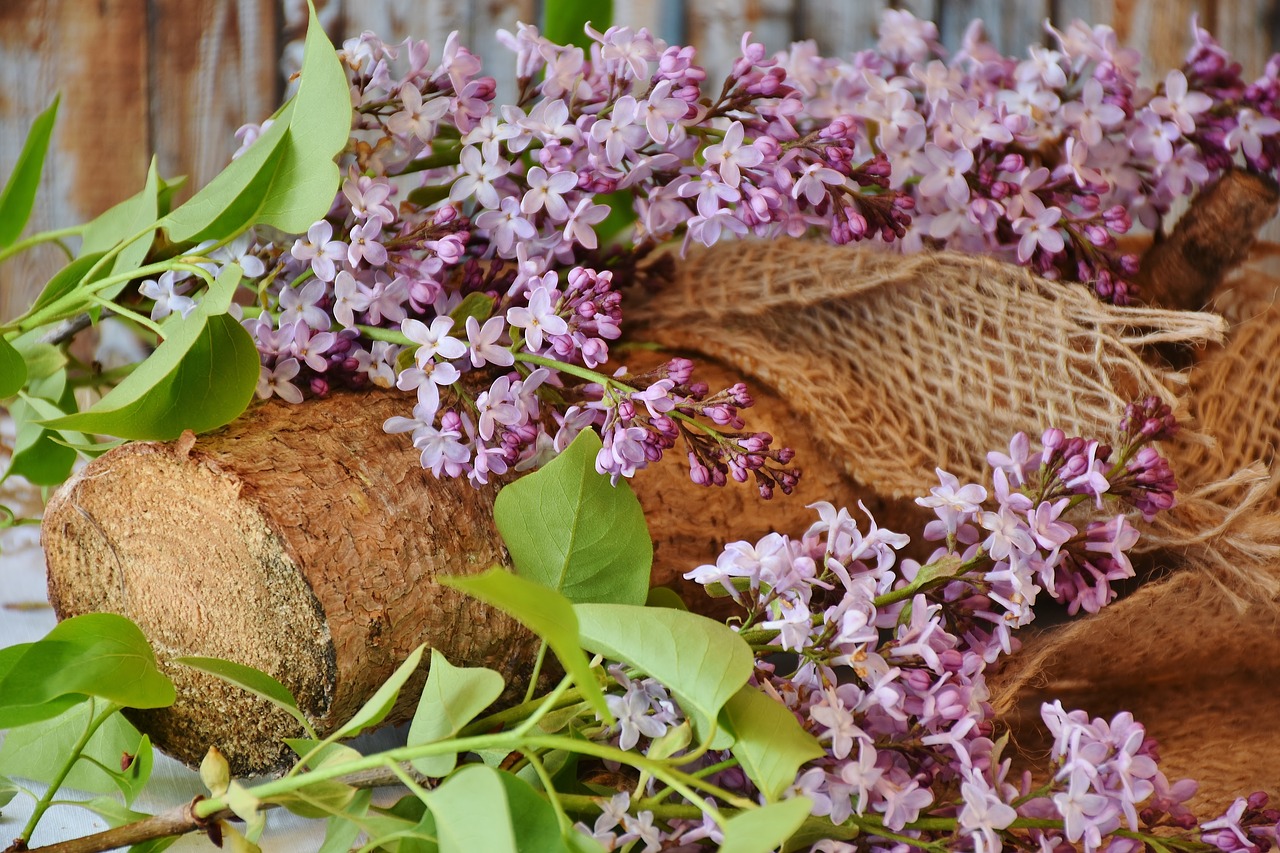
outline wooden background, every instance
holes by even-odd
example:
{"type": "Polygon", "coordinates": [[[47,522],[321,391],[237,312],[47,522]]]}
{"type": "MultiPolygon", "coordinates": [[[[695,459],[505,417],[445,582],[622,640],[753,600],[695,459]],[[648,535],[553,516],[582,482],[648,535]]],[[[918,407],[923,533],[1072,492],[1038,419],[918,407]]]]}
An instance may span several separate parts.
{"type": "MultiPolygon", "coordinates": [[[[152,152],[163,176],[189,175],[187,191],[208,181],[230,158],[237,126],[269,116],[282,96],[284,72],[305,23],[305,3],[300,0],[0,0],[0,176],[8,176],[32,118],[61,90],[63,102],[30,233],[82,222],[140,189],[152,152]]],[[[839,53],[872,45],[879,12],[888,4],[937,21],[945,46],[955,47],[971,18],[982,17],[995,44],[1006,52],[1023,53],[1028,45],[1046,42],[1042,20],[1065,23],[1075,18],[1112,25],[1122,41],[1143,51],[1150,69],[1176,68],[1190,42],[1190,19],[1194,13],[1244,65],[1246,78],[1260,74],[1268,57],[1280,49],[1280,0],[616,0],[615,23],[649,27],[668,42],[694,44],[708,69],[726,71],[744,31],[750,30],[771,49],[781,49],[793,40],[813,38],[823,53],[839,53]]],[[[495,29],[538,19],[540,0],[329,0],[317,4],[330,34],[338,41],[370,28],[390,42],[412,35],[438,44],[455,28],[499,81],[511,76],[512,59],[491,37],[495,29]]],[[[45,246],[0,266],[0,319],[17,314],[63,261],[57,249],[45,246]]]]}

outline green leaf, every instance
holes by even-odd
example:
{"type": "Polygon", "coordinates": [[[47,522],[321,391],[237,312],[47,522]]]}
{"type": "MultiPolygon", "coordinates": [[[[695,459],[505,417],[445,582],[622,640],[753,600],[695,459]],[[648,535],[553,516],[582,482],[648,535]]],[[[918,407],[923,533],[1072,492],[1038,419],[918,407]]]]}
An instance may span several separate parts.
{"type": "Polygon", "coordinates": [[[31,311],[35,311],[49,305],[72,291],[83,283],[87,283],[105,276],[108,270],[106,266],[101,269],[90,279],[86,278],[90,271],[101,259],[106,252],[95,252],[81,255],[61,269],[48,281],[32,305],[31,311]]]}
{"type": "MultiPolygon", "coordinates": [[[[505,684],[503,677],[495,671],[485,668],[456,667],[433,648],[427,680],[407,736],[407,745],[415,746],[453,737],[468,723],[500,696],[505,684]]],[[[417,759],[411,763],[419,772],[431,777],[444,777],[454,769],[457,755],[449,754],[417,759]]]]}
{"type": "Polygon", "coordinates": [[[230,238],[255,223],[267,224],[288,233],[304,233],[312,223],[326,216],[340,185],[340,174],[334,159],[347,144],[352,116],[350,91],[338,57],[311,8],[299,88],[296,96],[273,117],[273,124],[245,152],[201,190],[160,222],[175,242],[230,238]]]}
{"type": "Polygon", "coordinates": [[[615,721],[608,708],[596,677],[579,644],[578,621],[572,604],[560,594],[542,585],[494,567],[479,575],[444,577],[441,581],[511,615],[544,639],[555,653],[564,668],[572,677],[583,697],[608,724],[615,721]]]}
{"type": "MultiPolygon", "coordinates": [[[[356,801],[357,790],[333,779],[316,783],[298,791],[271,798],[270,802],[276,803],[301,816],[309,818],[323,818],[347,811],[356,801]]],[[[307,760],[307,767],[316,770],[354,761],[363,757],[357,750],[341,744],[319,742],[307,739],[284,739],[288,746],[301,756],[307,756],[319,746],[319,753],[307,760]]]]}
{"type": "Polygon", "coordinates": [[[723,718],[736,738],[731,750],[749,777],[770,801],[778,801],[795,780],[800,766],[805,762],[822,756],[824,751],[816,739],[799,724],[789,709],[750,686],[743,686],[727,703],[723,712],[723,718]]]}
{"type": "MultiPolygon", "coordinates": [[[[120,274],[138,268],[146,258],[154,239],[159,210],[160,180],[157,171],[156,160],[153,156],[144,186],[140,192],[107,210],[87,226],[80,250],[81,255],[96,255],[114,248],[121,242],[144,232],[118,251],[109,269],[110,274],[120,274]]],[[[126,287],[127,281],[109,286],[97,294],[105,299],[113,299],[126,287]]]]}
{"type": "Polygon", "coordinates": [[[56,95],[51,105],[36,117],[29,132],[10,176],[0,196],[0,248],[5,248],[14,243],[25,228],[33,208],[61,97],[56,95]]]}
{"type": "Polygon", "coordinates": [[[19,787],[10,779],[0,775],[0,810],[9,804],[20,791],[19,787]]]}
{"type": "Polygon", "coordinates": [[[557,457],[537,471],[520,478],[503,488],[495,501],[495,521],[512,558],[517,574],[563,594],[572,602],[605,602],[641,605],[646,599],[652,563],[652,543],[640,504],[625,481],[612,487],[608,477],[595,471],[595,460],[602,443],[595,431],[585,430],[557,457]]]}
{"type": "Polygon", "coordinates": [[[75,430],[138,440],[172,440],[188,429],[200,433],[225,425],[242,413],[252,398],[258,382],[260,359],[252,337],[234,318],[222,312],[240,279],[239,266],[228,264],[195,312],[164,327],[169,335],[148,359],[87,411],[43,422],[46,427],[75,430]]]}
{"type": "Polygon", "coordinates": [[[813,803],[806,797],[798,796],[779,802],[741,812],[728,819],[723,826],[724,836],[720,849],[721,853],[768,853],[775,850],[794,834],[811,812],[813,803]]]}
{"type": "Polygon", "coordinates": [[[463,329],[468,318],[474,317],[480,324],[492,316],[495,303],[494,298],[482,292],[473,292],[464,297],[449,315],[453,320],[455,329],[463,329]]]}
{"type": "Polygon", "coordinates": [[[520,850],[513,827],[504,783],[499,772],[482,765],[470,765],[453,774],[438,788],[427,795],[426,802],[434,817],[441,853],[472,853],[479,850],[488,853],[516,853],[520,850]]]}
{"type": "Polygon", "coordinates": [[[62,483],[70,473],[76,458],[76,451],[61,446],[54,441],[52,432],[40,423],[51,414],[61,415],[67,406],[74,410],[74,390],[67,385],[65,372],[56,372],[47,378],[32,381],[28,388],[28,398],[14,402],[10,408],[16,431],[16,440],[7,475],[21,475],[36,485],[56,485],[62,483]]]}
{"type": "Polygon", "coordinates": [[[353,737],[362,731],[381,722],[391,711],[399,695],[401,689],[418,668],[426,645],[419,645],[363,706],[358,710],[354,716],[329,737],[333,739],[337,739],[353,737]]]}
{"type": "MultiPolygon", "coordinates": [[[[142,735],[135,747],[129,751],[134,758],[128,767],[112,775],[112,780],[120,790],[126,806],[130,806],[149,782],[154,764],[154,750],[148,735],[142,735]]],[[[123,759],[123,755],[117,756],[117,760],[123,759]]]]}
{"type": "Polygon", "coordinates": [[[27,366],[22,356],[13,346],[10,342],[0,336],[0,399],[15,395],[27,382],[27,366]]]}
{"type": "Polygon", "coordinates": [[[669,587],[652,587],[648,592],[645,603],[645,607],[657,607],[684,611],[688,611],[688,606],[676,591],[669,587]]]}
{"type": "Polygon", "coordinates": [[[22,654],[0,680],[0,729],[9,725],[9,712],[53,702],[71,694],[96,696],[126,707],[139,708],[167,707],[177,698],[173,685],[157,668],[151,647],[139,628],[125,617],[107,613],[92,613],[68,619],[56,626],[40,641],[26,645],[22,654]]]}
{"type": "Polygon", "coordinates": [[[264,201],[259,221],[289,233],[304,233],[311,224],[326,215],[339,188],[341,177],[335,158],[348,144],[353,114],[350,88],[335,49],[318,20],[313,6],[309,5],[309,18],[301,76],[288,134],[282,147],[282,155],[270,194],[264,201]]]}
{"type": "MultiPolygon", "coordinates": [[[[647,673],[672,690],[686,712],[692,714],[699,737],[706,738],[722,707],[747,682],[753,667],[753,655],[748,645],[728,626],[697,614],[662,608],[645,608],[629,604],[574,604],[583,648],[611,659],[625,662],[647,673]]],[[[721,729],[713,742],[713,749],[726,747],[732,742],[730,734],[721,729]]]]}
{"type": "MultiPolygon", "coordinates": [[[[568,853],[555,811],[549,802],[525,781],[508,772],[479,768],[490,773],[496,773],[506,795],[507,811],[516,836],[517,850],[521,853],[568,853]]],[[[437,825],[440,821],[437,814],[437,825]]]]}
{"type": "Polygon", "coordinates": [[[39,339],[37,331],[33,331],[18,337],[12,342],[14,347],[23,358],[29,378],[34,379],[46,379],[65,367],[68,362],[67,354],[55,345],[43,342],[39,339]]]}
{"type": "MultiPolygon", "coordinates": [[[[83,702],[51,719],[36,724],[10,729],[0,749],[0,771],[6,775],[25,778],[47,784],[51,782],[85,730],[92,716],[90,703],[83,702]]],[[[85,760],[76,762],[64,783],[65,787],[94,794],[116,794],[122,789],[117,772],[123,752],[140,753],[140,733],[119,713],[110,716],[98,729],[82,754],[100,763],[102,767],[85,760]]]]}
{"type": "Polygon", "coordinates": [[[294,717],[310,733],[310,723],[297,705],[295,698],[287,688],[272,676],[253,667],[218,658],[191,656],[176,657],[172,661],[218,677],[274,704],[294,717]]]}
{"type": "Polygon", "coordinates": [[[316,853],[348,853],[355,845],[355,841],[361,832],[361,820],[367,814],[372,797],[372,791],[366,789],[357,792],[341,814],[331,817],[327,822],[325,835],[322,844],[316,853]]]}
{"type": "Polygon", "coordinates": [[[597,31],[602,32],[613,24],[613,3],[599,0],[546,0],[543,9],[543,19],[542,34],[556,44],[566,45],[573,44],[588,50],[592,41],[584,32],[584,25],[590,22],[597,31]]]}

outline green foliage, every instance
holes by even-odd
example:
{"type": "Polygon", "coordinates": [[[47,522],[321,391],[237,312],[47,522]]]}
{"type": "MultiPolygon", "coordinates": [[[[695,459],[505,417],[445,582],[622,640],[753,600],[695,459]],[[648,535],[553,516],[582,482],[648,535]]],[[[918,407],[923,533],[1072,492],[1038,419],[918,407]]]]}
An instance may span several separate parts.
{"type": "Polygon", "coordinates": [[[60,96],[56,96],[50,106],[36,117],[29,132],[13,169],[0,196],[0,249],[8,247],[15,242],[26,226],[33,208],[44,164],[56,118],[60,96]]]}
{"type": "Polygon", "coordinates": [[[351,102],[345,74],[314,13],[310,8],[304,60],[297,95],[273,117],[273,123],[246,152],[185,203],[159,221],[172,241],[180,243],[229,238],[255,224],[265,224],[293,234],[302,232],[328,212],[341,180],[334,158],[347,144],[351,118],[351,102]]]}
{"type": "Polygon", "coordinates": [[[0,775],[0,814],[2,814],[3,808],[9,804],[20,791],[17,785],[10,779],[0,775]]]}
{"type": "Polygon", "coordinates": [[[518,575],[561,593],[572,602],[606,602],[641,605],[646,600],[653,550],[643,512],[633,492],[624,481],[613,487],[607,476],[595,472],[594,461],[602,446],[599,436],[590,430],[579,433],[569,448],[538,471],[521,478],[502,489],[495,503],[495,521],[512,558],[518,575]]]}
{"type": "MultiPolygon", "coordinates": [[[[699,735],[706,738],[725,703],[747,682],[752,670],[754,658],[750,649],[737,633],[725,625],[700,615],[667,608],[650,608],[612,604],[576,604],[573,608],[577,618],[583,648],[633,666],[659,680],[675,694],[684,708],[693,715],[699,735]]],[[[730,733],[721,728],[711,743],[717,748],[727,747],[733,740],[730,733]]]]}
{"type": "Polygon", "coordinates": [[[172,704],[176,695],[172,684],[157,668],[151,647],[134,622],[116,614],[97,613],[66,619],[41,640],[0,650],[0,728],[23,725],[58,716],[71,705],[95,696],[128,708],[157,708],[172,704]]]}
{"type": "Polygon", "coordinates": [[[791,837],[809,815],[813,802],[806,797],[798,796],[793,798],[739,813],[728,820],[724,827],[724,838],[719,849],[723,853],[769,853],[791,837]]]}
{"type": "MultiPolygon", "coordinates": [[[[47,429],[41,424],[45,419],[58,417],[75,407],[74,389],[69,386],[65,372],[58,371],[46,377],[30,382],[25,397],[9,407],[17,431],[14,450],[6,476],[19,475],[38,485],[55,485],[65,480],[75,463],[76,452],[56,441],[54,430],[47,429]]],[[[86,440],[77,433],[68,432],[63,435],[72,440],[86,440]]]]}
{"type": "Polygon", "coordinates": [[[217,658],[193,656],[174,657],[173,662],[208,673],[238,686],[275,705],[293,716],[306,731],[314,737],[310,723],[300,709],[292,693],[276,679],[268,674],[249,666],[217,658]]]}
{"type": "Polygon", "coordinates": [[[822,756],[824,751],[815,738],[801,727],[789,709],[750,686],[744,686],[726,703],[722,718],[736,736],[731,750],[749,777],[770,801],[777,801],[796,778],[800,765],[822,756]]]}
{"type": "Polygon", "coordinates": [[[331,740],[354,737],[364,730],[375,726],[385,719],[392,709],[404,685],[419,667],[426,645],[419,645],[408,657],[351,718],[326,739],[331,740]]]}
{"type": "MultiPolygon", "coordinates": [[[[117,273],[135,269],[143,263],[154,239],[156,221],[159,215],[161,183],[153,156],[144,187],[139,193],[107,210],[86,227],[80,251],[80,256],[99,257],[123,241],[130,241],[120,249],[110,268],[110,272],[117,273]]],[[[113,299],[125,286],[127,282],[121,282],[98,293],[102,298],[113,299]]]]}
{"type": "Polygon", "coordinates": [[[0,398],[10,397],[16,394],[27,383],[27,367],[25,361],[19,352],[6,340],[0,337],[0,398]]]}
{"type": "MultiPolygon", "coordinates": [[[[485,668],[455,667],[441,654],[433,648],[428,676],[407,737],[409,746],[430,743],[455,736],[469,722],[493,703],[502,693],[505,683],[503,677],[495,671],[485,668]]],[[[453,770],[456,763],[456,753],[416,759],[413,763],[414,768],[426,776],[443,777],[453,770]]]]}
{"type": "MultiPolygon", "coordinates": [[[[149,739],[142,735],[119,713],[109,716],[91,738],[64,782],[67,786],[93,794],[123,793],[126,804],[131,803],[149,779],[153,761],[153,752],[149,739]],[[137,757],[127,771],[120,770],[122,755],[126,752],[137,757]]],[[[14,728],[7,733],[0,749],[0,773],[47,784],[51,782],[86,730],[94,714],[90,702],[81,702],[57,716],[33,725],[14,728]]]]}
{"type": "Polygon", "coordinates": [[[542,35],[559,44],[573,44],[588,49],[591,42],[584,30],[584,25],[590,23],[597,31],[602,32],[613,24],[613,0],[546,0],[543,7],[542,35]]]}
{"type": "Polygon", "coordinates": [[[168,335],[157,351],[89,410],[47,421],[44,426],[115,435],[124,438],[146,440],[170,440],[178,437],[185,429],[202,432],[222,426],[242,413],[252,398],[259,375],[259,355],[250,334],[225,311],[242,275],[238,266],[229,263],[193,314],[186,318],[175,315],[164,327],[168,335]]]}
{"type": "Polygon", "coordinates": [[[542,637],[555,653],[586,699],[605,721],[613,721],[596,678],[579,644],[578,621],[572,605],[566,598],[555,591],[495,567],[479,575],[443,578],[443,582],[508,613],[542,637]]]}

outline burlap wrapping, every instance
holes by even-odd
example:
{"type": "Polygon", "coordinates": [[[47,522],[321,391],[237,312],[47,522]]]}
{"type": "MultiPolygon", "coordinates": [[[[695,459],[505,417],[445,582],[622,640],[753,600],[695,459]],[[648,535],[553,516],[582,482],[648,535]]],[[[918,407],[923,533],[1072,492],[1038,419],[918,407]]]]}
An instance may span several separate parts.
{"type": "Polygon", "coordinates": [[[985,478],[985,451],[999,448],[1018,430],[1037,436],[1047,424],[1084,436],[1110,436],[1125,402],[1154,393],[1195,424],[1169,452],[1184,486],[1177,511],[1144,528],[1144,542],[1168,569],[1100,614],[1048,630],[1034,638],[995,684],[993,696],[1031,767],[1044,765],[1039,703],[1056,698],[1100,716],[1130,709],[1161,742],[1169,776],[1203,780],[1194,805],[1212,810],[1256,789],[1275,791],[1280,780],[1280,706],[1273,700],[1280,668],[1280,571],[1280,522],[1263,510],[1280,502],[1280,490],[1264,465],[1280,432],[1280,378],[1268,365],[1280,339],[1273,308],[1257,312],[1190,374],[1162,366],[1150,345],[1221,343],[1228,324],[1219,314],[1102,305],[1084,288],[1045,281],[1023,269],[980,257],[943,253],[912,256],[794,241],[732,245],[698,252],[680,264],[675,281],[644,309],[645,333],[666,344],[713,356],[774,387],[801,411],[852,477],[881,494],[896,497],[923,494],[936,483],[935,464],[965,480],[985,478]],[[1261,399],[1246,392],[1265,373],[1271,388],[1261,399]]]}
{"type": "Polygon", "coordinates": [[[1053,697],[1103,716],[1124,709],[1132,711],[1160,741],[1169,777],[1189,776],[1203,781],[1195,803],[1207,811],[1224,808],[1234,797],[1261,790],[1280,795],[1280,790],[1280,607],[1280,480],[1272,465],[1280,438],[1280,306],[1276,305],[1276,279],[1248,268],[1218,292],[1213,304],[1231,324],[1225,345],[1211,349],[1192,371],[1188,411],[1210,443],[1185,444],[1172,449],[1180,481],[1188,492],[1179,511],[1184,532],[1189,518],[1199,523],[1199,535],[1177,543],[1167,556],[1177,570],[1091,618],[1048,633],[1031,642],[996,687],[997,706],[1020,734],[1023,748],[1033,754],[1046,747],[1038,718],[1038,703],[1053,697]]]}
{"type": "Polygon", "coordinates": [[[714,357],[773,387],[807,416],[853,478],[881,494],[897,498],[925,494],[936,483],[935,465],[966,481],[986,478],[985,452],[1002,448],[1018,430],[1036,437],[1050,424],[1072,434],[1109,437],[1127,401],[1152,393],[1182,411],[1186,386],[1186,375],[1150,364],[1141,349],[1157,343],[1201,344],[1222,339],[1225,324],[1216,314],[1105,306],[1084,289],[1046,281],[1021,268],[987,258],[951,253],[909,255],[795,240],[725,244],[692,253],[678,265],[675,279],[637,313],[643,320],[636,337],[648,335],[665,344],[714,357]]]}

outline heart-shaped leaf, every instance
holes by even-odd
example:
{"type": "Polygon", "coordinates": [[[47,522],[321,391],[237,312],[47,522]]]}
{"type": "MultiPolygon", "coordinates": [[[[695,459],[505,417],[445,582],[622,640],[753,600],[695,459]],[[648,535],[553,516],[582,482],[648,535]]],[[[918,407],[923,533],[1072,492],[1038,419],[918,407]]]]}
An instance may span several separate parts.
{"type": "MultiPolygon", "coordinates": [[[[433,648],[427,680],[407,737],[407,745],[414,746],[452,737],[500,696],[505,684],[503,677],[497,672],[486,668],[456,667],[433,648]]],[[[419,772],[431,777],[444,777],[453,770],[456,762],[456,753],[417,759],[412,764],[419,772]]]]}
{"type": "Polygon", "coordinates": [[[581,432],[566,450],[542,468],[503,487],[496,500],[493,517],[511,555],[517,574],[561,593],[572,602],[604,602],[641,605],[646,599],[654,551],[640,504],[625,481],[615,486],[594,468],[602,440],[591,430],[581,432]]]}

